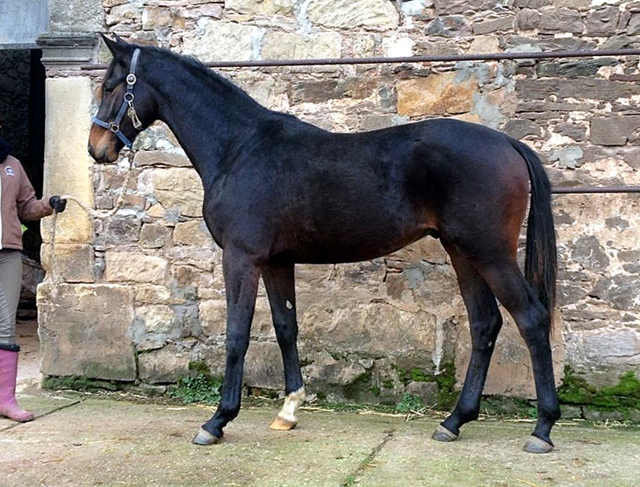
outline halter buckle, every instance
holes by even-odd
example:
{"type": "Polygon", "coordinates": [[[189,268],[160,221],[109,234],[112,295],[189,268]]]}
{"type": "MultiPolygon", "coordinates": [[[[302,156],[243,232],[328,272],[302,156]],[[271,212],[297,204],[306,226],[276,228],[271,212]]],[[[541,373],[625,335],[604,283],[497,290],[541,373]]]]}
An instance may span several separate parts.
{"type": "Polygon", "coordinates": [[[119,132],[120,130],[119,124],[114,122],[110,122],[109,125],[109,130],[115,133],[119,132]]]}
{"type": "Polygon", "coordinates": [[[129,73],[126,77],[126,81],[128,85],[133,85],[137,82],[137,78],[135,74],[133,73],[129,73]]]}
{"type": "Polygon", "coordinates": [[[132,104],[133,103],[130,103],[130,107],[127,112],[127,113],[131,120],[134,127],[135,128],[139,130],[142,126],[142,124],[137,115],[137,113],[135,109],[132,104]]]}

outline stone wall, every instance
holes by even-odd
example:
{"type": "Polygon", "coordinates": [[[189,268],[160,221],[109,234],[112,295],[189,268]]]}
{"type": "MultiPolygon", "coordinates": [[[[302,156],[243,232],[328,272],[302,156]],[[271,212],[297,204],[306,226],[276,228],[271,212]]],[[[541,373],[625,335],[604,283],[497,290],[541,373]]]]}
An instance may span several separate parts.
{"type": "MultiPolygon", "coordinates": [[[[221,374],[224,361],[224,292],[221,273],[221,250],[214,245],[201,218],[202,186],[170,131],[159,122],[138,138],[133,182],[128,186],[125,206],[111,219],[93,221],[93,238],[56,245],[55,259],[48,259],[49,276],[39,295],[44,352],[43,373],[53,376],[76,375],[154,385],[167,384],[188,373],[190,362],[205,362],[214,374],[221,374]]],[[[501,129],[531,145],[543,155],[555,186],[638,184],[640,119],[637,57],[575,60],[518,61],[243,69],[226,69],[221,71],[263,104],[330,130],[351,132],[381,128],[437,116],[455,117],[501,129]]],[[[392,56],[637,47],[640,40],[640,3],[611,0],[417,0],[392,2],[388,0],[179,0],[103,0],[105,29],[141,43],[155,44],[208,60],[392,56]]],[[[335,266],[297,266],[301,358],[309,390],[336,399],[395,400],[407,391],[433,401],[433,388],[407,378],[406,371],[417,371],[414,380],[454,369],[460,384],[470,350],[467,321],[452,268],[439,243],[426,239],[392,255],[369,262],[335,266]]],[[[559,244],[559,300],[553,341],[558,378],[566,364],[595,384],[614,384],[621,373],[640,366],[639,244],[637,195],[557,195],[554,204],[559,244]]],[[[532,397],[533,389],[527,351],[510,320],[501,334],[486,392],[532,397]]],[[[264,292],[260,290],[246,370],[246,385],[281,390],[281,364],[264,292]]],[[[97,208],[111,209],[123,185],[125,167],[121,164],[93,167],[93,196],[97,208]]],[[[50,78],[70,74],[50,70],[50,78]]],[[[98,57],[108,59],[104,47],[98,57]]]]}

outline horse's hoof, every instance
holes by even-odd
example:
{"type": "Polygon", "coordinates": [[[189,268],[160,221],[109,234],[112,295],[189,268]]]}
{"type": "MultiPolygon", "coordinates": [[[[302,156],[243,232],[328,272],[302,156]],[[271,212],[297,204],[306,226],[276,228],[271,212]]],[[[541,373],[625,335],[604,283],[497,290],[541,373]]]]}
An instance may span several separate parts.
{"type": "Polygon", "coordinates": [[[221,439],[210,433],[202,428],[201,427],[198,433],[192,440],[192,443],[198,445],[205,446],[215,444],[221,439]]]}
{"type": "Polygon", "coordinates": [[[531,436],[527,441],[523,449],[525,451],[529,453],[547,453],[553,450],[554,446],[550,443],[543,440],[535,436],[531,436]]]}
{"type": "Polygon", "coordinates": [[[287,420],[279,416],[277,416],[274,420],[269,427],[271,430],[282,431],[287,431],[292,429],[296,427],[298,421],[293,421],[287,420]]]}
{"type": "Polygon", "coordinates": [[[438,425],[438,426],[432,435],[432,439],[443,442],[450,442],[454,441],[458,439],[458,435],[451,432],[442,425],[438,425]]]}

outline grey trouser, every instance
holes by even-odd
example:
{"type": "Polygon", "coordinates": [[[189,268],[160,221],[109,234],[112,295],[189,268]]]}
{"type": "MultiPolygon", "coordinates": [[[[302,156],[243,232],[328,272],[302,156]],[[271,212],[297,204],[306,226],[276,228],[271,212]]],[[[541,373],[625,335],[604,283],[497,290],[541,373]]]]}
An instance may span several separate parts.
{"type": "Polygon", "coordinates": [[[10,250],[4,249],[0,251],[0,344],[16,344],[16,315],[19,302],[22,279],[22,253],[18,250],[10,250]]]}

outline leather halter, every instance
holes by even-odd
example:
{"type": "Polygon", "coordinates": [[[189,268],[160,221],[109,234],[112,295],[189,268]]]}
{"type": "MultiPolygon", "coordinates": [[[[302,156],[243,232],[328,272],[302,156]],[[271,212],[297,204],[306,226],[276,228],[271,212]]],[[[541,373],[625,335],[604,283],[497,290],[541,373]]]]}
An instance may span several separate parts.
{"type": "Polygon", "coordinates": [[[110,122],[106,122],[94,116],[91,121],[97,125],[111,131],[130,149],[132,148],[132,143],[124,134],[120,129],[120,125],[126,112],[129,117],[135,129],[142,129],[142,124],[140,121],[133,105],[134,98],[133,90],[137,80],[135,73],[139,55],[141,50],[136,48],[132,57],[131,62],[130,71],[126,78],[127,86],[127,90],[123,97],[123,102],[115,119],[110,122]]]}

